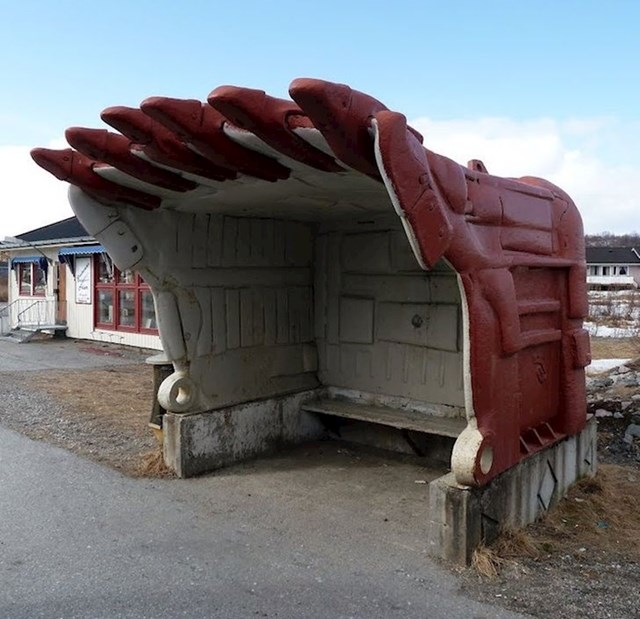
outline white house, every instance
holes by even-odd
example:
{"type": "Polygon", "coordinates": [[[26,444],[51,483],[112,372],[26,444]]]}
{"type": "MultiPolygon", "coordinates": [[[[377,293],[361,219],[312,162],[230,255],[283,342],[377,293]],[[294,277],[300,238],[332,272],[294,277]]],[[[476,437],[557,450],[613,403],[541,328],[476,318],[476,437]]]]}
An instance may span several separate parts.
{"type": "Polygon", "coordinates": [[[84,229],[74,216],[62,221],[30,231],[0,243],[0,250],[8,259],[10,268],[8,304],[4,311],[4,321],[10,328],[33,329],[64,332],[68,337],[162,350],[157,328],[153,297],[150,289],[138,274],[130,271],[120,272],[103,249],[84,229]]]}
{"type": "Polygon", "coordinates": [[[587,282],[590,287],[603,287],[636,288],[640,287],[640,254],[634,247],[586,247],[587,282]]]}

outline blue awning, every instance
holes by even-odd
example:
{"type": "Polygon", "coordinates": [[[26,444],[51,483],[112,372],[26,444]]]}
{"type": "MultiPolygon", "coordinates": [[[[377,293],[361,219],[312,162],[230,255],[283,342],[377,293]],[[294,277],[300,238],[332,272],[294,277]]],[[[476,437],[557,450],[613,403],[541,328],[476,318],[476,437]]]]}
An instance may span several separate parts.
{"type": "Polygon", "coordinates": [[[11,269],[14,270],[17,264],[38,264],[43,271],[47,274],[48,268],[48,261],[46,257],[41,255],[37,255],[35,256],[18,256],[11,258],[11,269]]]}
{"type": "Polygon", "coordinates": [[[64,247],[59,250],[59,257],[68,256],[83,256],[96,254],[100,253],[104,253],[106,251],[102,245],[84,245],[86,246],[72,247],[64,247]]]}
{"type": "Polygon", "coordinates": [[[37,255],[35,256],[23,256],[13,257],[11,261],[12,267],[14,264],[35,263],[39,263],[44,257],[37,255]]]}
{"type": "Polygon", "coordinates": [[[79,256],[89,256],[97,254],[104,253],[106,249],[101,245],[86,245],[82,246],[61,248],[58,253],[59,261],[62,264],[67,264],[73,276],[75,277],[75,258],[79,256]]]}

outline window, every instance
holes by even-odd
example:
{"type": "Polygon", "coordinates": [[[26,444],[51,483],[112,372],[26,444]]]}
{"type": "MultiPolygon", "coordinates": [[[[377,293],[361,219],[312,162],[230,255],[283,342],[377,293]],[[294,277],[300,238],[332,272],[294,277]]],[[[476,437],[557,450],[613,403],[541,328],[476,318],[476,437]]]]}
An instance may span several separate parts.
{"type": "Polygon", "coordinates": [[[607,276],[609,275],[610,267],[608,266],[603,266],[602,269],[602,274],[603,276],[607,276]]]}
{"type": "Polygon", "coordinates": [[[622,275],[627,275],[627,268],[624,266],[620,266],[619,269],[619,274],[622,275]]]}
{"type": "Polygon", "coordinates": [[[148,286],[140,276],[132,271],[119,271],[113,264],[106,253],[95,255],[95,324],[97,328],[129,332],[144,333],[157,333],[157,324],[152,293],[148,286]]]}
{"type": "Polygon", "coordinates": [[[18,265],[18,270],[17,275],[19,287],[19,296],[45,296],[46,290],[46,273],[38,263],[23,263],[18,265]]]}

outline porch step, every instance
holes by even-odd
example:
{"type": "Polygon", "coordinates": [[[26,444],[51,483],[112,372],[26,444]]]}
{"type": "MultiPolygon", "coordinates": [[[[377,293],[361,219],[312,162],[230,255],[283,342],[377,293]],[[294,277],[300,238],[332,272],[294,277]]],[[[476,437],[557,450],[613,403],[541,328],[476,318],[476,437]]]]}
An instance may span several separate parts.
{"type": "Polygon", "coordinates": [[[324,398],[305,402],[300,408],[304,411],[363,421],[403,429],[456,438],[466,426],[466,419],[432,416],[425,413],[412,410],[406,410],[356,403],[348,401],[324,398]]]}
{"type": "Polygon", "coordinates": [[[0,341],[7,341],[20,344],[23,343],[27,343],[32,340],[35,335],[43,332],[47,333],[49,332],[53,335],[64,334],[69,326],[60,324],[54,324],[52,325],[22,325],[18,328],[13,329],[7,334],[0,336],[0,341]]]}
{"type": "Polygon", "coordinates": [[[65,331],[68,329],[68,325],[64,324],[21,324],[18,330],[29,331],[65,331]]]}
{"type": "Polygon", "coordinates": [[[0,341],[6,341],[15,343],[19,344],[26,343],[31,340],[34,336],[36,332],[28,331],[23,331],[19,329],[14,329],[0,337],[0,341]]]}

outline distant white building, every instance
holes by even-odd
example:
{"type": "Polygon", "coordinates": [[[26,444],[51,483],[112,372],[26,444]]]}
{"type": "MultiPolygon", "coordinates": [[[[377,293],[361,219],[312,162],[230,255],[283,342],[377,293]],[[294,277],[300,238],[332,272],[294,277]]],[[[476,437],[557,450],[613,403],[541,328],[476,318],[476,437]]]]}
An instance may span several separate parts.
{"type": "Polygon", "coordinates": [[[640,252],[632,247],[586,247],[587,282],[590,287],[601,287],[638,288],[640,284],[640,252]]]}
{"type": "Polygon", "coordinates": [[[120,272],[105,251],[84,229],[75,216],[28,232],[0,243],[0,250],[7,259],[10,269],[8,278],[9,290],[8,304],[4,311],[3,323],[12,329],[54,331],[65,333],[69,337],[161,350],[152,292],[139,275],[130,271],[120,272]]]}

